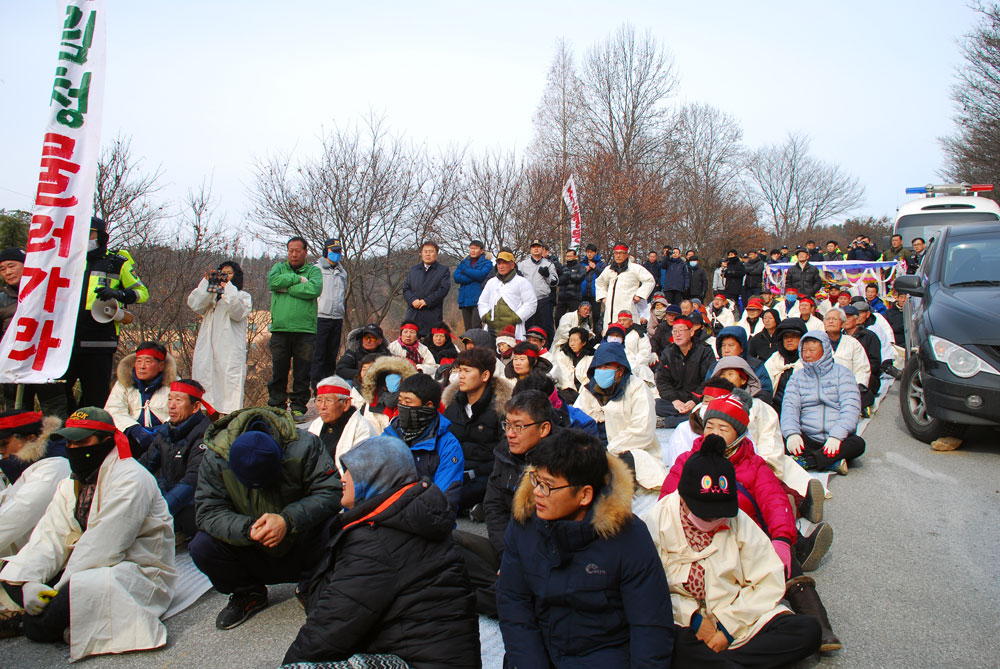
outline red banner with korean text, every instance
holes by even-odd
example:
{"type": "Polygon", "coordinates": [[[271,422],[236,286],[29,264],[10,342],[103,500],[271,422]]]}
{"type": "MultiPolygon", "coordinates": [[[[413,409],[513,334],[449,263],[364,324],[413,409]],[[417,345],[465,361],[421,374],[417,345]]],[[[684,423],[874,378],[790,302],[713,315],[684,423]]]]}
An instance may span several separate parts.
{"type": "Polygon", "coordinates": [[[581,223],[580,211],[576,187],[572,175],[571,175],[564,186],[562,195],[571,217],[571,242],[574,246],[579,247],[581,243],[582,228],[581,223]]]}
{"type": "Polygon", "coordinates": [[[60,37],[49,107],[49,117],[43,139],[39,177],[28,236],[25,265],[20,285],[17,310],[0,344],[0,382],[27,383],[46,383],[61,376],[67,368],[72,350],[82,288],[99,150],[105,67],[105,37],[104,0],[63,0],[59,4],[60,37]]]}

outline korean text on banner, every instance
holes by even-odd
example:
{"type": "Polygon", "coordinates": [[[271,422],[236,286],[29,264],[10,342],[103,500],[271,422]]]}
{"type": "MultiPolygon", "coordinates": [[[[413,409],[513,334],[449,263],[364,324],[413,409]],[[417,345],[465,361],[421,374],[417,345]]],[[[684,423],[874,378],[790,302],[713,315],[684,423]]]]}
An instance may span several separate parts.
{"type": "Polygon", "coordinates": [[[0,344],[0,382],[46,383],[64,374],[71,356],[82,287],[99,149],[105,69],[105,33],[104,0],[63,0],[60,4],[60,41],[49,107],[49,117],[43,140],[39,179],[29,230],[24,271],[20,286],[17,311],[0,344]]]}
{"type": "Polygon", "coordinates": [[[572,175],[568,179],[565,185],[562,193],[564,201],[571,215],[571,243],[575,246],[579,247],[581,243],[582,233],[581,219],[576,187],[572,175]]]}

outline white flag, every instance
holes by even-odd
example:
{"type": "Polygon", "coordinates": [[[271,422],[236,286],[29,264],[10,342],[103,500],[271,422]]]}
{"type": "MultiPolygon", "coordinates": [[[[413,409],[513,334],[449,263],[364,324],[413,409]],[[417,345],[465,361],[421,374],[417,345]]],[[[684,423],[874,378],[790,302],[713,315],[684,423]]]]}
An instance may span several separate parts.
{"type": "Polygon", "coordinates": [[[582,230],[579,206],[576,188],[572,175],[571,175],[564,186],[562,195],[571,216],[571,241],[573,245],[579,247],[581,240],[582,230]]]}

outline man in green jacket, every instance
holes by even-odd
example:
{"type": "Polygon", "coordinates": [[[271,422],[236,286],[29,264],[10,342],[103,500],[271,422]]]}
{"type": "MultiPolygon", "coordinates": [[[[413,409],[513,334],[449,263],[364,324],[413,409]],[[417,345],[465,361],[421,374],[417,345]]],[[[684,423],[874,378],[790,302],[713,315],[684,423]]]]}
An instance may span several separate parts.
{"type": "Polygon", "coordinates": [[[322,273],[314,264],[307,264],[307,241],[301,237],[292,237],[287,243],[288,262],[275,263],[268,275],[268,283],[271,294],[270,348],[272,356],[272,378],[268,384],[269,406],[285,409],[290,401],[292,416],[299,417],[305,414],[309,397],[309,385],[317,322],[317,302],[323,286],[322,273]],[[287,392],[289,370],[293,374],[292,393],[287,392]]]}
{"type": "Polygon", "coordinates": [[[204,434],[204,454],[195,495],[197,533],[188,546],[194,562],[220,592],[231,595],[227,606],[219,614],[215,625],[222,630],[236,627],[267,606],[267,584],[298,582],[310,576],[325,543],[321,538],[326,522],[340,511],[341,483],[334,463],[319,438],[298,427],[284,409],[262,407],[238,410],[213,423],[204,434]]]}

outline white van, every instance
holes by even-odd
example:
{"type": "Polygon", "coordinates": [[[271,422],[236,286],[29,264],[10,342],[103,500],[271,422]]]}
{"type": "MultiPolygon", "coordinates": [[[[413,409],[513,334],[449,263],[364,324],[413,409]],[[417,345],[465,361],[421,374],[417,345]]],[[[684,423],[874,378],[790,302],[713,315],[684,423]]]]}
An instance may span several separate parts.
{"type": "Polygon", "coordinates": [[[995,223],[1000,220],[1000,206],[995,201],[985,197],[978,197],[979,192],[993,191],[993,185],[973,185],[963,184],[929,185],[905,189],[907,194],[921,194],[921,198],[903,204],[897,212],[893,232],[902,236],[903,247],[910,248],[913,239],[919,237],[928,243],[942,227],[987,223],[995,223]]]}

